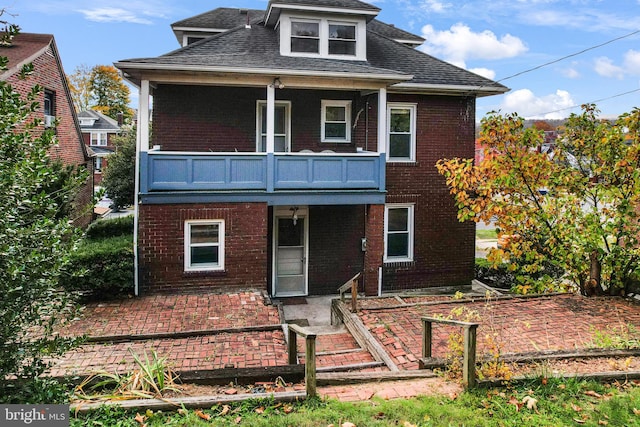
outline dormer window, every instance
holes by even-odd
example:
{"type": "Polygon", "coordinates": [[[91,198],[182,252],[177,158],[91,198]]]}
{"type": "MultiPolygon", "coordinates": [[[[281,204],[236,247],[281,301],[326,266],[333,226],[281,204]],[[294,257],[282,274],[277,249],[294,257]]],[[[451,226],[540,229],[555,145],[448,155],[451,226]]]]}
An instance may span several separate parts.
{"type": "Polygon", "coordinates": [[[297,21],[291,20],[291,52],[316,53],[320,53],[319,22],[297,21]]]}
{"type": "Polygon", "coordinates": [[[309,14],[305,16],[290,16],[283,13],[280,20],[280,51],[283,56],[298,56],[361,60],[366,60],[366,20],[351,17],[347,20],[335,20],[335,16],[331,15],[318,16],[309,14]]]}

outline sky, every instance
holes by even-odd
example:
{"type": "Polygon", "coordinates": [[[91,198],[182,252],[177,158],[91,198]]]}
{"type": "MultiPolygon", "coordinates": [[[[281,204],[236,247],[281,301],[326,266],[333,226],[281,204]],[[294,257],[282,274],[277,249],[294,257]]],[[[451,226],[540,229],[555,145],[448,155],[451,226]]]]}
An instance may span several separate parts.
{"type": "MultiPolygon", "coordinates": [[[[640,106],[640,0],[450,0],[377,0],[368,2],[382,9],[377,19],[424,37],[426,41],[419,49],[440,59],[498,81],[512,90],[503,95],[481,98],[477,100],[477,119],[492,111],[513,112],[530,119],[560,119],[579,112],[582,104],[595,102],[603,117],[612,118],[640,106]]],[[[171,23],[220,7],[266,9],[268,0],[110,0],[102,2],[93,0],[4,0],[5,13],[0,19],[16,23],[26,32],[54,34],[66,74],[70,74],[79,66],[109,65],[123,59],[157,56],[176,49],[179,45],[170,27],[171,23]]],[[[137,91],[132,89],[132,102],[137,103],[137,91]]]]}

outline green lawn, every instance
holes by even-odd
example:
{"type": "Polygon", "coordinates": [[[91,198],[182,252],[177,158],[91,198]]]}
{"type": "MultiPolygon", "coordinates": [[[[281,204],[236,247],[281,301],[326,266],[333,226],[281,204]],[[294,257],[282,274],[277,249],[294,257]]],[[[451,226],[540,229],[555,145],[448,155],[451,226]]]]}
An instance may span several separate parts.
{"type": "Polygon", "coordinates": [[[476,239],[497,239],[497,234],[495,229],[485,229],[481,230],[476,230],[476,239]]]}
{"type": "Polygon", "coordinates": [[[103,409],[83,418],[72,418],[70,426],[149,426],[229,426],[242,425],[246,426],[285,427],[326,427],[331,424],[337,427],[348,421],[358,427],[373,426],[435,426],[492,426],[503,427],[541,426],[640,426],[640,388],[636,385],[603,385],[598,383],[573,380],[550,380],[545,386],[538,381],[516,387],[496,389],[480,389],[462,394],[455,399],[436,396],[390,401],[378,400],[353,404],[334,401],[309,400],[305,402],[292,404],[275,403],[271,400],[252,400],[236,406],[221,405],[199,411],[193,410],[182,410],[173,412],[127,412],[116,409],[103,409]]]}

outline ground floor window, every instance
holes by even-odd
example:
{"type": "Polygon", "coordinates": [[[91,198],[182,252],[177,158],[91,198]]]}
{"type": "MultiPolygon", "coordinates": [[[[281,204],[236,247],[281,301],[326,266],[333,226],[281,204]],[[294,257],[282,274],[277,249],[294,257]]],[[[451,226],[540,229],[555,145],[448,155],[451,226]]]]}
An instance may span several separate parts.
{"type": "Polygon", "coordinates": [[[185,271],[212,271],[224,269],[224,220],[194,220],[185,222],[185,271]]]}
{"type": "Polygon", "coordinates": [[[413,261],[414,219],[413,221],[414,206],[406,204],[390,204],[385,206],[385,247],[384,260],[390,262],[394,262],[413,261]]]}

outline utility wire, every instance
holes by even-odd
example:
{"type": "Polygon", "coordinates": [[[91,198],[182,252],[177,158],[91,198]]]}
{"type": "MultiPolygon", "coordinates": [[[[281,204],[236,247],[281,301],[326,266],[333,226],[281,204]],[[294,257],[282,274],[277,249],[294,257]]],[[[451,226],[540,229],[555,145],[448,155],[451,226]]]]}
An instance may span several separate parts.
{"type": "MultiPolygon", "coordinates": [[[[586,103],[581,104],[581,105],[586,104],[596,104],[600,102],[608,100],[626,95],[640,91],[640,88],[621,93],[610,96],[596,100],[586,103]]],[[[541,115],[542,116],[571,109],[580,107],[580,105],[572,105],[572,106],[563,108],[551,111],[540,113],[535,114],[535,116],[541,115]]]]}
{"type": "Polygon", "coordinates": [[[519,76],[539,69],[562,61],[567,59],[601,47],[607,45],[625,38],[627,38],[640,33],[640,30],[636,30],[632,32],[627,34],[590,47],[582,50],[548,62],[526,70],[522,71],[510,76],[495,81],[499,83],[506,80],[514,78],[519,76]]]}

